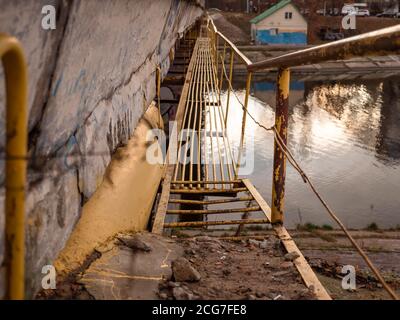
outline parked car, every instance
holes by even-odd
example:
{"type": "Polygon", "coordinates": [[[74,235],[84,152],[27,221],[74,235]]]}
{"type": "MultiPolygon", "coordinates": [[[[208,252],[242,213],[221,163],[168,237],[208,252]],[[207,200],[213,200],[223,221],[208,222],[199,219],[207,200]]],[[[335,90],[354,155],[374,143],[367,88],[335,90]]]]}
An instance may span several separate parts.
{"type": "Polygon", "coordinates": [[[370,16],[370,13],[368,9],[358,9],[356,15],[362,17],[370,16]]]}
{"type": "Polygon", "coordinates": [[[325,27],[321,27],[318,34],[321,40],[330,41],[340,40],[344,38],[344,34],[338,29],[333,29],[329,27],[323,26],[325,27]]]}
{"type": "Polygon", "coordinates": [[[346,15],[357,14],[357,9],[352,5],[344,5],[341,12],[343,14],[341,15],[346,15]]]}
{"type": "Polygon", "coordinates": [[[399,12],[397,10],[393,9],[389,9],[379,14],[377,14],[377,17],[387,17],[394,18],[399,17],[399,12]]]}
{"type": "Polygon", "coordinates": [[[328,9],[319,9],[315,12],[319,15],[323,15],[332,16],[340,15],[340,9],[336,8],[330,8],[328,9]]]}
{"type": "Polygon", "coordinates": [[[340,14],[340,9],[338,8],[332,8],[334,9],[329,9],[329,11],[328,11],[330,15],[335,16],[341,15],[340,14]]]}

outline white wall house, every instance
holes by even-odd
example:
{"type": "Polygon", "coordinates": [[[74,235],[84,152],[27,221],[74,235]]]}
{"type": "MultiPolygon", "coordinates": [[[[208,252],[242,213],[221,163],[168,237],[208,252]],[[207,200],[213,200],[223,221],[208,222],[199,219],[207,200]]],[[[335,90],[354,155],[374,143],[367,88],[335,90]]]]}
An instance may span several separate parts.
{"type": "Polygon", "coordinates": [[[259,44],[307,44],[307,37],[308,25],[306,20],[295,5],[289,0],[283,0],[281,1],[250,21],[251,23],[251,30],[252,40],[259,44]]]}

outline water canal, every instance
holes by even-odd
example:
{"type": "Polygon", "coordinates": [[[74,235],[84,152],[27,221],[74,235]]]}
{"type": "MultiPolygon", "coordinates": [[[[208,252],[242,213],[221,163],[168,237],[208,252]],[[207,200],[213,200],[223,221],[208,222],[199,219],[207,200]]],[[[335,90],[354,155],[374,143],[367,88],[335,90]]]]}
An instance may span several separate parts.
{"type": "MultiPolygon", "coordinates": [[[[392,77],[387,79],[311,82],[292,81],[291,88],[289,119],[289,146],[294,155],[328,202],[348,228],[364,228],[373,222],[382,228],[392,228],[400,225],[400,78],[392,77]]],[[[312,223],[318,225],[334,225],[327,213],[295,170],[289,166],[287,172],[285,221],[289,227],[294,227],[298,224],[312,223]]],[[[257,126],[248,116],[246,126],[246,144],[254,144],[254,168],[248,176],[266,199],[270,202],[271,196],[273,149],[273,135],[257,126]]],[[[274,122],[275,88],[272,80],[254,79],[249,104],[249,111],[265,126],[270,127],[274,122]]],[[[239,147],[242,110],[235,97],[231,96],[231,104],[228,120],[228,136],[234,146],[239,147]]],[[[244,80],[234,84],[237,95],[243,100],[244,94],[244,80]]],[[[223,106],[226,99],[226,91],[222,95],[223,106]]]]}

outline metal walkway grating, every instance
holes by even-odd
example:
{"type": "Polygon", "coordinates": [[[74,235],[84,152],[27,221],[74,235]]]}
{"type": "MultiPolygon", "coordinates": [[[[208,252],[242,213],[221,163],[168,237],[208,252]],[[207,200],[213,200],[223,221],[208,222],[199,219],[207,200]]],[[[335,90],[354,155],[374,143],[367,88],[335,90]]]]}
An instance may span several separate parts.
{"type": "Polygon", "coordinates": [[[192,70],[182,123],[183,130],[178,143],[178,164],[175,166],[172,185],[172,189],[228,189],[233,187],[234,183],[221,183],[221,181],[230,182],[234,180],[237,175],[237,168],[234,158],[233,151],[226,133],[224,110],[221,106],[220,95],[220,85],[216,73],[216,68],[212,54],[210,38],[198,38],[192,57],[192,70]]]}
{"type": "Polygon", "coordinates": [[[161,193],[152,225],[152,233],[163,234],[167,230],[178,228],[202,228],[203,231],[212,231],[215,226],[237,226],[236,235],[240,235],[245,225],[271,225],[287,252],[298,252],[299,258],[296,259],[295,265],[307,287],[313,286],[318,299],[331,299],[289,234],[282,225],[271,225],[271,208],[248,179],[238,179],[237,166],[233,151],[226,133],[226,120],[223,107],[220,104],[221,81],[218,81],[216,58],[211,38],[198,37],[191,57],[178,107],[175,125],[179,136],[175,144],[170,143],[164,177],[162,182],[161,193]],[[178,162],[170,163],[170,154],[176,154],[178,162]]]}

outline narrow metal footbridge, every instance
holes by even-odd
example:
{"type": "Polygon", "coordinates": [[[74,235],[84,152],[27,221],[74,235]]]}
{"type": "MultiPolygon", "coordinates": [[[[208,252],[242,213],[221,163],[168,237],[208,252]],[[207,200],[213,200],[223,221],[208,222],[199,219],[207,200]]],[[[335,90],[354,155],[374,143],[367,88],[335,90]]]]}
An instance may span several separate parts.
{"type": "Polygon", "coordinates": [[[152,226],[152,232],[160,234],[169,234],[171,229],[200,228],[202,232],[212,232],[216,226],[238,226],[232,239],[239,237],[245,225],[270,225],[288,252],[297,252],[300,257],[295,261],[295,265],[307,287],[313,286],[318,299],[331,299],[284,226],[284,206],[286,159],[298,171],[304,182],[308,184],[332,217],[339,225],[393,298],[397,298],[395,292],[388,286],[383,278],[334,213],[328,206],[288,149],[287,142],[290,71],[289,67],[326,61],[368,55],[383,55],[391,53],[399,48],[400,27],[394,27],[297,52],[257,63],[252,63],[233,43],[217,30],[212,20],[208,18],[187,35],[187,43],[194,43],[177,111],[175,133],[176,138],[169,147],[169,155],[156,214],[152,226]],[[250,180],[240,176],[240,171],[245,135],[247,116],[259,125],[275,135],[272,202],[271,208],[257,190],[250,180]],[[268,128],[256,120],[248,109],[252,73],[268,69],[277,69],[277,85],[276,118],[274,126],[268,128]],[[237,124],[237,130],[241,130],[241,139],[238,152],[234,152],[227,133],[227,126],[231,99],[237,99],[243,110],[242,122],[237,124]],[[232,83],[234,72],[234,63],[239,62],[247,67],[246,93],[242,102],[233,90],[232,83]],[[225,83],[226,89],[226,102],[221,103],[221,93],[225,83]]]}
{"type": "MultiPolygon", "coordinates": [[[[270,225],[288,252],[297,252],[299,257],[294,263],[306,286],[313,286],[317,299],[331,299],[284,226],[284,206],[286,161],[290,163],[320,201],[332,218],[340,227],[392,298],[398,299],[396,293],[389,287],[380,273],[328,205],[287,147],[288,119],[288,104],[290,92],[290,67],[363,56],[388,55],[399,52],[400,46],[400,26],[391,27],[366,34],[295,52],[256,63],[252,63],[232,42],[219,32],[210,18],[206,17],[185,35],[182,48],[190,54],[176,55],[170,73],[182,74],[183,85],[177,109],[175,126],[172,135],[177,138],[170,141],[164,175],[162,180],[155,214],[151,228],[153,233],[169,235],[172,229],[199,228],[205,233],[217,226],[237,226],[235,236],[240,236],[244,225],[270,225]],[[275,138],[271,208],[248,178],[240,176],[247,116],[251,118],[256,124],[273,134],[275,138]],[[277,70],[277,91],[275,124],[269,127],[258,122],[248,109],[252,75],[263,70],[277,70]],[[226,131],[232,99],[237,99],[242,108],[242,120],[235,124],[242,134],[239,149],[235,153],[226,131]],[[247,73],[246,91],[242,102],[233,90],[234,65],[238,62],[244,65],[247,73]],[[221,91],[225,84],[227,101],[221,103],[221,91]]],[[[24,272],[25,246],[24,242],[27,147],[27,80],[26,63],[20,43],[14,38],[0,34],[0,54],[4,68],[7,98],[6,173],[6,195],[5,199],[6,223],[6,263],[7,299],[24,299],[24,272]]],[[[169,81],[180,83],[179,76],[173,76],[169,81]]],[[[158,75],[158,84],[162,81],[158,75]]]]}

